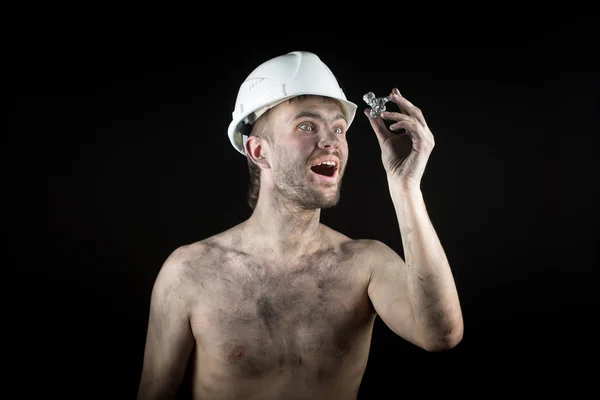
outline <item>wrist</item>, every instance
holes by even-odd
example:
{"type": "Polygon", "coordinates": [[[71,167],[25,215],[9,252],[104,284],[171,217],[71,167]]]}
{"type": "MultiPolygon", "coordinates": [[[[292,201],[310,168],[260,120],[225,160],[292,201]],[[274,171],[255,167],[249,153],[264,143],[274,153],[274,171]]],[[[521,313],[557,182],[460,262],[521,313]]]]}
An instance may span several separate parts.
{"type": "Polygon", "coordinates": [[[420,195],[421,191],[420,182],[418,181],[407,179],[398,179],[394,177],[388,176],[388,183],[391,195],[400,195],[404,196],[411,195],[420,195]]]}

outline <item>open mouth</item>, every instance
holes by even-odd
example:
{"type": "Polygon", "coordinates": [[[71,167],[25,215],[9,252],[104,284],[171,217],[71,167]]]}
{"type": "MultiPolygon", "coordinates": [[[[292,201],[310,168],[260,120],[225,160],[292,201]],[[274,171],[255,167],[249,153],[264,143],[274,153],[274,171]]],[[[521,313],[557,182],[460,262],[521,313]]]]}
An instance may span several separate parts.
{"type": "Polygon", "coordinates": [[[310,169],[316,174],[328,177],[333,177],[335,174],[338,168],[337,164],[334,162],[329,161],[325,161],[311,167],[310,169]]]}

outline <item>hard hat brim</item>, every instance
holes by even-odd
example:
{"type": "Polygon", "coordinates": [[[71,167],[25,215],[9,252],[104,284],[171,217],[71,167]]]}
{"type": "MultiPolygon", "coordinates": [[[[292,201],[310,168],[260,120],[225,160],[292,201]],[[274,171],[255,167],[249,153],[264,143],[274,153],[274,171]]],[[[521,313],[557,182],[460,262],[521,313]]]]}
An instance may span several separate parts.
{"type": "Polygon", "coordinates": [[[266,104],[246,113],[239,115],[229,123],[228,132],[229,139],[234,148],[243,155],[246,155],[245,148],[245,139],[247,139],[240,129],[244,122],[250,115],[255,113],[260,110],[260,114],[253,121],[257,119],[265,112],[269,109],[273,108],[282,103],[295,97],[306,95],[320,96],[334,99],[340,101],[344,107],[345,115],[347,119],[347,128],[349,128],[355,117],[358,105],[346,99],[335,97],[328,95],[311,92],[304,93],[296,93],[293,95],[285,97],[271,104],[266,104]]]}

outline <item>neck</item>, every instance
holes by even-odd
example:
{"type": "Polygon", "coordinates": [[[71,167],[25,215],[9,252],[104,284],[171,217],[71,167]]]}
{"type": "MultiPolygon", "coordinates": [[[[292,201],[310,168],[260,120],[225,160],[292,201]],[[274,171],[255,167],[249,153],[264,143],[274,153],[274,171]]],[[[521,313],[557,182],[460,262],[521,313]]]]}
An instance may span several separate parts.
{"type": "Polygon", "coordinates": [[[261,238],[254,245],[259,251],[267,257],[271,256],[278,260],[310,253],[319,247],[322,242],[322,233],[320,221],[320,209],[305,209],[280,196],[265,196],[262,192],[252,215],[244,224],[251,238],[261,238]]]}

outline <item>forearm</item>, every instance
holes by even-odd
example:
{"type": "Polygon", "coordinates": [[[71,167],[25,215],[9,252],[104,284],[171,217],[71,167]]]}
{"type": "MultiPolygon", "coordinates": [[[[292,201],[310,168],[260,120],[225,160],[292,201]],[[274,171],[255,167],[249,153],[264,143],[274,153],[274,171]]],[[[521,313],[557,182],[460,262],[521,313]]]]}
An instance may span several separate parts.
{"type": "Polygon", "coordinates": [[[440,347],[444,348],[453,346],[461,340],[463,326],[461,309],[454,280],[447,257],[428,215],[421,190],[417,186],[409,187],[397,184],[390,180],[390,192],[398,220],[403,245],[406,267],[408,292],[415,318],[416,328],[425,346],[435,349],[440,347]]]}

